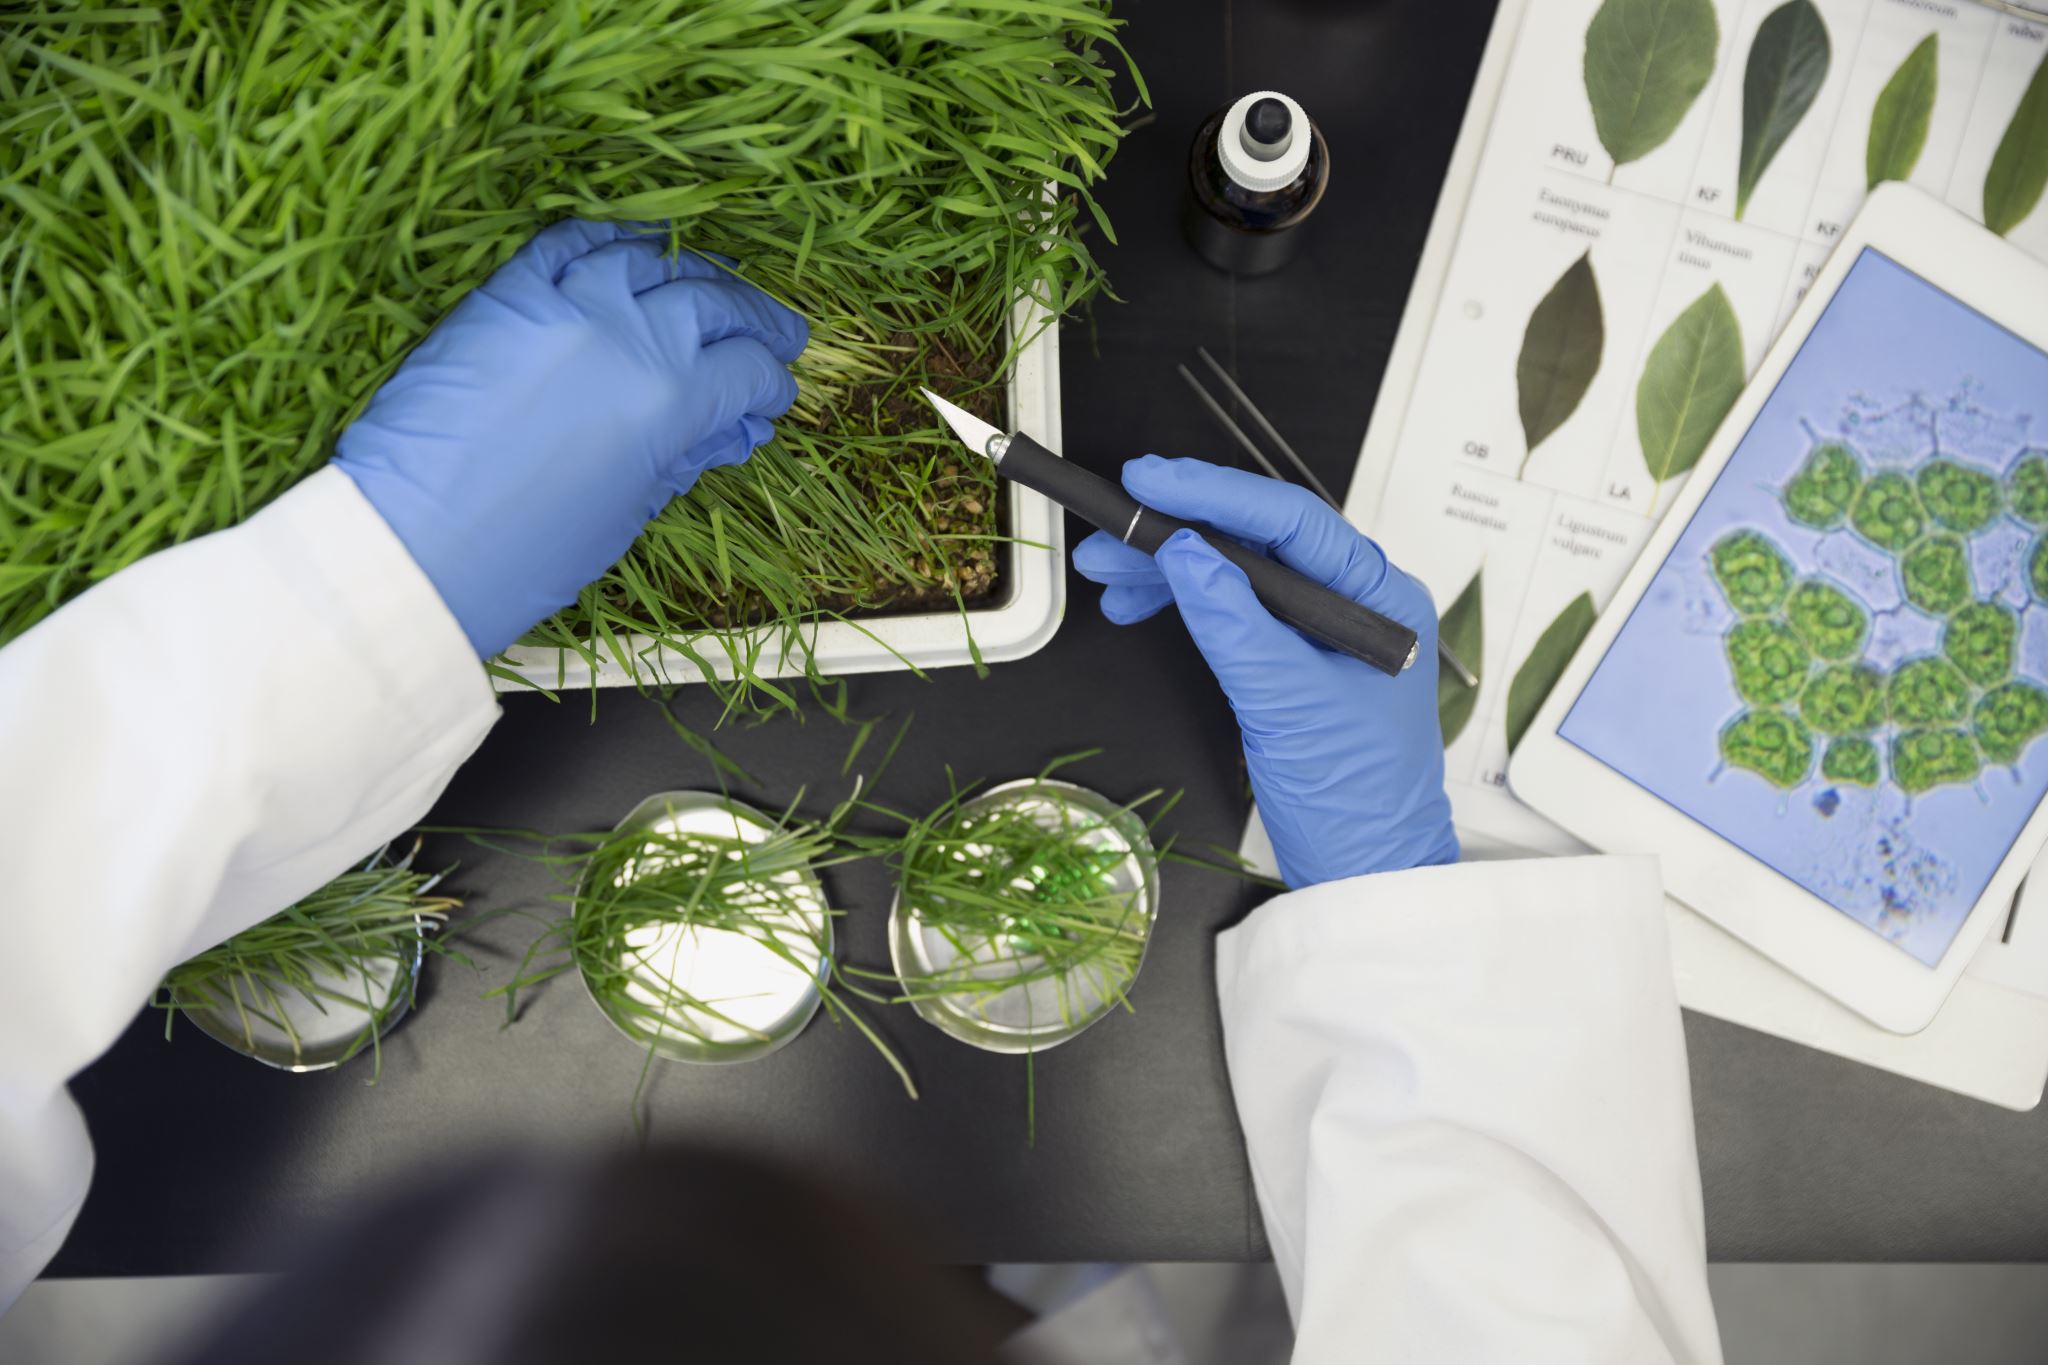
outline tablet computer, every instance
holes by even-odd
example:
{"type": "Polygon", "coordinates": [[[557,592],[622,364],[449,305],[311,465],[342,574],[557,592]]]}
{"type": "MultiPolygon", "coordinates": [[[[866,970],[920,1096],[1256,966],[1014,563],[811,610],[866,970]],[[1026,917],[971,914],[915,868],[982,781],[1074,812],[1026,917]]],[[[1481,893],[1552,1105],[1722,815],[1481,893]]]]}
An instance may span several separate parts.
{"type": "Polygon", "coordinates": [[[2048,310],[2048,269],[1920,191],[1889,184],[1872,195],[1721,426],[1668,515],[1577,652],[1511,759],[1508,782],[1521,799],[1599,849],[1658,854],[1668,892],[1880,1026],[1903,1034],[1925,1027],[2012,896],[2048,832],[2048,310]]]}

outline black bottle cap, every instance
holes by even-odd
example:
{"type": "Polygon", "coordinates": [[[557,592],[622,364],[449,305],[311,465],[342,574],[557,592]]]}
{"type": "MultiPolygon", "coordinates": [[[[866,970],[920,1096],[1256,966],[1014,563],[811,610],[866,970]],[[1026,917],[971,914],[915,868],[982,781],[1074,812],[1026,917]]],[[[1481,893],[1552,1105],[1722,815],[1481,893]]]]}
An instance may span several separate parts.
{"type": "Polygon", "coordinates": [[[1270,96],[1254,102],[1245,115],[1244,134],[1247,143],[1275,150],[1285,147],[1292,129],[1291,114],[1283,102],[1270,96]]]}

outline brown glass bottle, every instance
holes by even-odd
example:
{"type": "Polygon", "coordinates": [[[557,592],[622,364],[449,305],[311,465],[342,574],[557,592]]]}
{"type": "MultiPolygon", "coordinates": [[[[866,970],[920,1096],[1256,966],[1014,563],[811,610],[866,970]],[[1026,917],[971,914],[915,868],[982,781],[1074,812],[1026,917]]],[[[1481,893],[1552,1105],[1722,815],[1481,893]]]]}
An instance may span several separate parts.
{"type": "Polygon", "coordinates": [[[1277,269],[1291,258],[1298,239],[1296,230],[1319,203],[1327,183],[1330,158],[1321,132],[1292,101],[1274,92],[1257,92],[1213,113],[1199,129],[1189,153],[1189,185],[1183,213],[1183,230],[1190,244],[1211,265],[1241,275],[1258,275],[1277,269]],[[1232,147],[1223,147],[1225,137],[1238,139],[1232,147]],[[1306,139],[1305,148],[1294,145],[1297,139],[1306,139]]]}

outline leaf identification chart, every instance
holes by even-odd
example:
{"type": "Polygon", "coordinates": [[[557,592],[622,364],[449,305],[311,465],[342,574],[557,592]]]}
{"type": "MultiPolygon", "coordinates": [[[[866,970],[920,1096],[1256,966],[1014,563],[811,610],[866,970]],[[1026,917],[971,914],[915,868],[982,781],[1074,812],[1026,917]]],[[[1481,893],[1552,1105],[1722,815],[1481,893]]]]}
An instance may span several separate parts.
{"type": "MultiPolygon", "coordinates": [[[[1394,558],[1435,593],[1444,638],[1480,680],[1475,689],[1440,669],[1439,704],[1449,783],[1461,827],[1528,844],[1562,837],[1505,792],[1507,757],[1870,188],[1887,180],[1909,181],[2048,260],[2048,26],[1961,0],[1527,0],[1391,451],[1370,526],[1394,558]]],[[[1370,433],[1360,485],[1378,475],[1370,433]]]]}

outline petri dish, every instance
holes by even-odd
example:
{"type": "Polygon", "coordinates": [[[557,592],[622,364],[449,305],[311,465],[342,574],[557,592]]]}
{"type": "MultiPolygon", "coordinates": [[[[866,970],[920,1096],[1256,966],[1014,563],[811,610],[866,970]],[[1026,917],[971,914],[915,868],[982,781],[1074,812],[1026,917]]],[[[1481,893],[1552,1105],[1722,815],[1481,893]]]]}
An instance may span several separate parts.
{"type": "MultiPolygon", "coordinates": [[[[892,965],[919,1016],[948,1035],[982,1049],[1002,1053],[1042,1052],[1079,1035],[1121,1004],[1141,965],[1160,903],[1155,851],[1141,819],[1100,794],[1067,782],[1029,778],[992,788],[961,805],[957,818],[966,823],[1004,811],[1018,811],[1047,831],[1070,827],[1078,833],[1071,846],[1095,855],[1089,870],[1109,892],[1128,897],[1129,931],[1140,936],[1137,958],[1126,974],[1105,962],[1084,962],[1065,972],[1045,973],[1045,958],[1005,932],[967,934],[933,925],[918,903],[915,885],[898,885],[889,928],[892,965]],[[956,992],[944,989],[953,980],[973,983],[956,992]]],[[[1042,876],[1069,875],[1055,869],[1039,869],[1042,876]]]]}
{"type": "MultiPolygon", "coordinates": [[[[623,1000],[594,986],[588,965],[581,972],[587,993],[609,1021],[635,1044],[669,1060],[714,1064],[750,1061],[772,1053],[796,1037],[816,1013],[831,962],[833,932],[823,884],[809,868],[774,875],[759,895],[766,908],[752,931],[672,921],[624,929],[609,946],[603,975],[622,986],[623,1000]]],[[[701,834],[758,844],[772,836],[777,824],[750,805],[710,792],[669,791],[647,797],[617,825],[618,830],[641,828],[657,834],[701,834]]],[[[651,845],[648,859],[628,861],[614,876],[614,885],[625,886],[667,865],[673,853],[651,845]]],[[[579,912],[585,901],[589,871],[575,889],[579,912]]]]}
{"type": "MultiPolygon", "coordinates": [[[[257,1013],[247,987],[236,984],[235,997],[204,1008],[186,1008],[178,1011],[196,1028],[225,1047],[273,1068],[294,1073],[325,1072],[355,1057],[373,1053],[371,1039],[387,1036],[411,1010],[423,959],[425,926],[415,917],[413,934],[403,951],[367,959],[358,973],[313,973],[312,984],[323,995],[316,999],[294,989],[279,993],[276,1012],[257,1013]]],[[[373,867],[388,856],[388,845],[360,866],[373,867]]],[[[421,885],[419,895],[427,895],[441,879],[437,875],[421,885]]],[[[410,865],[411,853],[396,865],[410,865]]]]}

